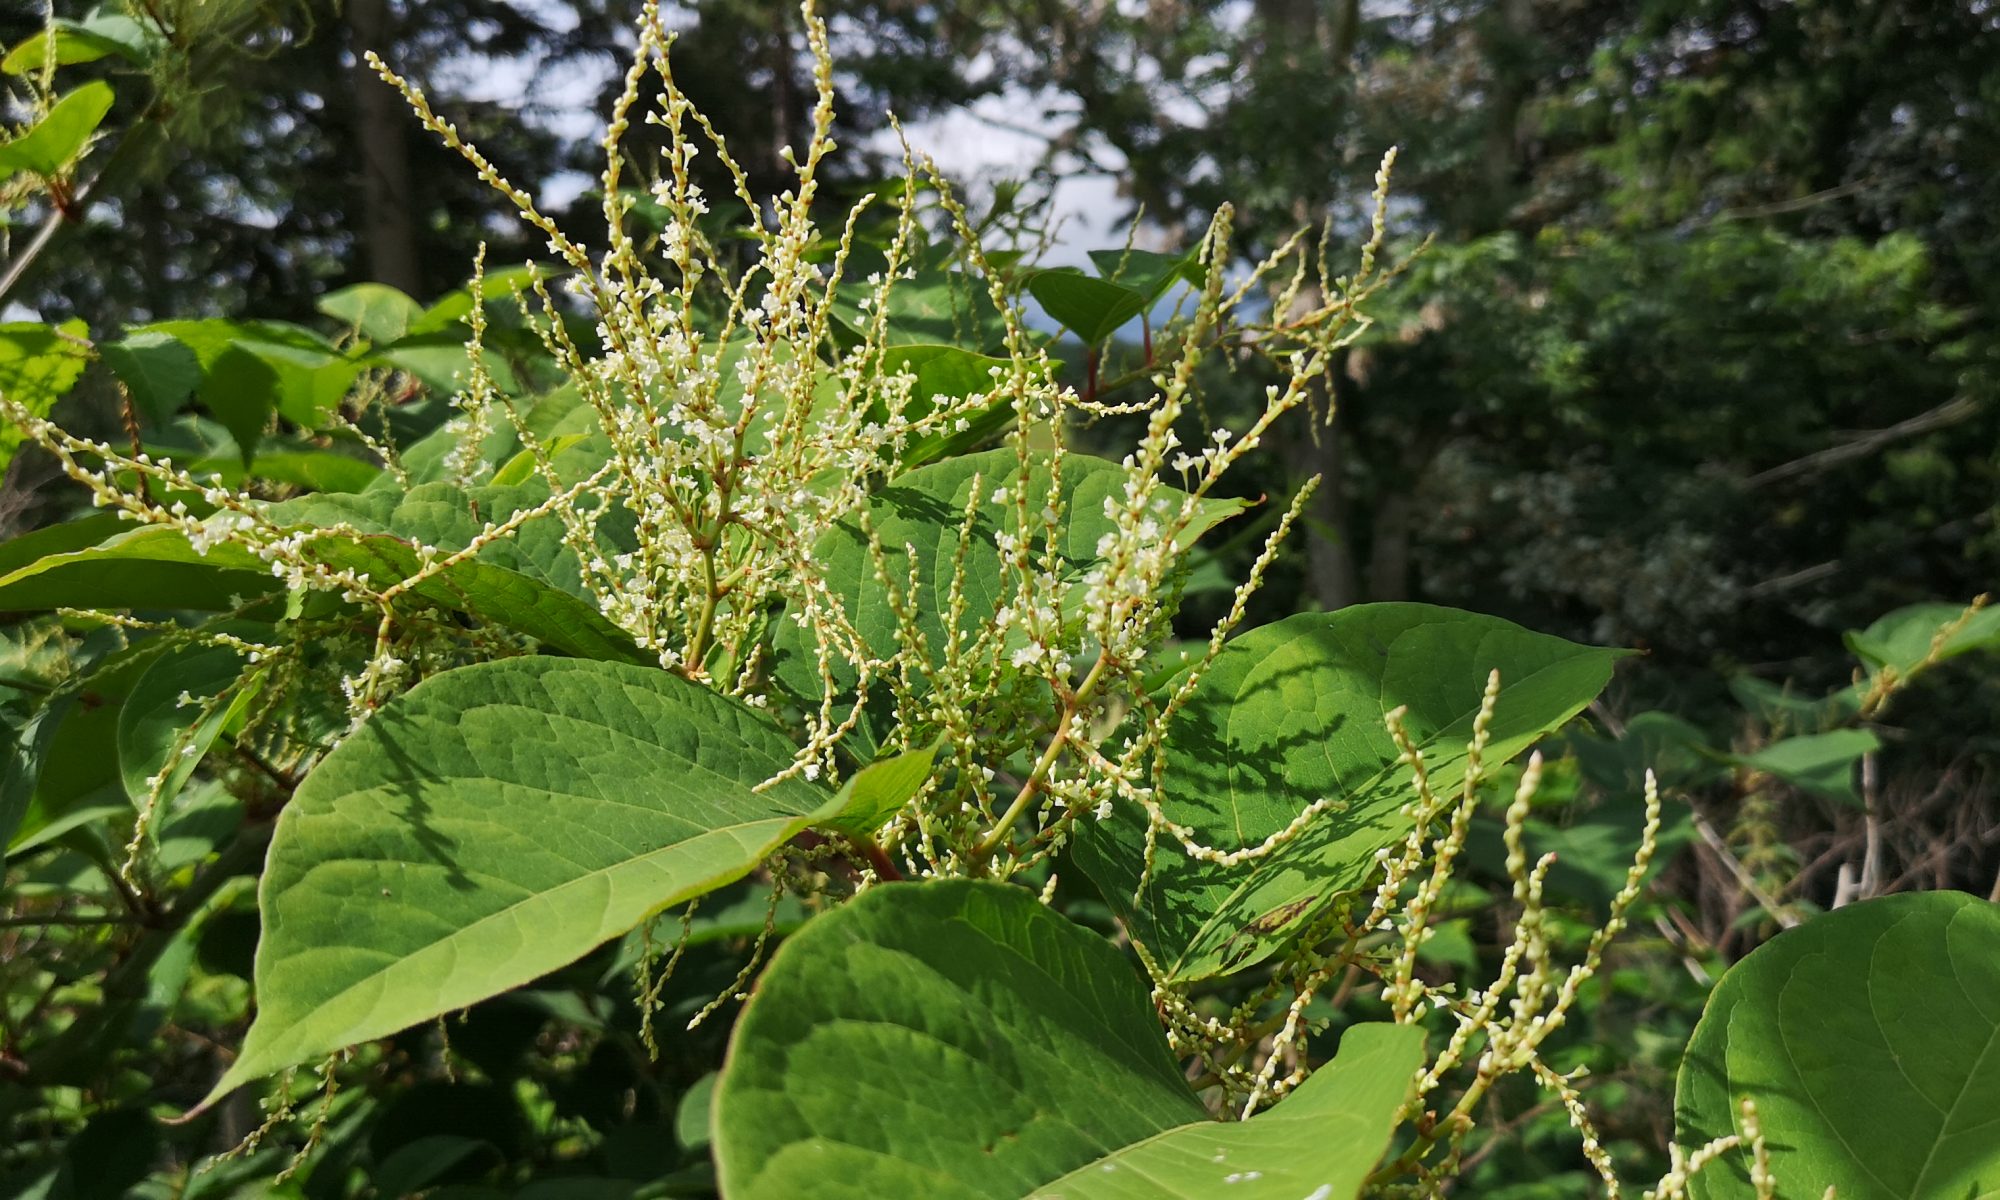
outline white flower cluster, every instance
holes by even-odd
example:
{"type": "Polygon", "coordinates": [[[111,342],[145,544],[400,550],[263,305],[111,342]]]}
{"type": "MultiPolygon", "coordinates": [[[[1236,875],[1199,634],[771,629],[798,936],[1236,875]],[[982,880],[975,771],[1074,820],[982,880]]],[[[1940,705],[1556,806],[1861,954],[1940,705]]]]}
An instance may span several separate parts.
{"type": "Polygon", "coordinates": [[[1122,800],[1145,812],[1149,855],[1162,834],[1190,855],[1228,865],[1247,864],[1292,839],[1332,804],[1316,806],[1264,845],[1218,851],[1166,815],[1159,804],[1161,735],[1244,612],[1311,492],[1309,484],[1293,502],[1184,681],[1162,705],[1147,685],[1178,604],[1178,575],[1198,535],[1235,504],[1216,498],[1222,478],[1260,444],[1275,421],[1312,398],[1334,354],[1367,327],[1359,306],[1382,280],[1368,275],[1336,280],[1297,237],[1224,287],[1232,261],[1229,211],[1222,211],[1204,237],[1197,258],[1207,277],[1189,321],[1163,332],[1168,356],[1133,378],[1152,387],[1145,399],[1115,403],[1059,385],[1018,319],[999,275],[988,268],[963,207],[939,179],[936,190],[1006,324],[1009,362],[994,368],[995,389],[1013,407],[1012,466],[1001,478],[971,482],[949,571],[881,544],[859,508],[876,588],[897,626],[893,647],[861,639],[837,597],[816,581],[803,582],[794,617],[814,634],[824,691],[808,754],[830,765],[829,748],[855,726],[872,687],[892,699],[896,745],[914,746],[936,734],[952,769],[877,833],[909,874],[1014,874],[1061,850],[1078,819],[1107,820],[1122,800]],[[1192,453],[1181,440],[1198,368],[1209,353],[1260,353],[1281,372],[1242,434],[1215,428],[1192,453]],[[1147,425],[1108,495],[1094,485],[1083,502],[1068,482],[1067,426],[1110,413],[1143,414],[1147,425]],[[1099,530],[1085,562],[1077,563],[1071,541],[1078,526],[1099,530]],[[976,576],[978,593],[994,605],[990,622],[969,609],[976,576]],[[1274,310],[1258,287],[1267,280],[1279,296],[1274,310]],[[1302,303],[1310,278],[1319,303],[1302,303]]]}

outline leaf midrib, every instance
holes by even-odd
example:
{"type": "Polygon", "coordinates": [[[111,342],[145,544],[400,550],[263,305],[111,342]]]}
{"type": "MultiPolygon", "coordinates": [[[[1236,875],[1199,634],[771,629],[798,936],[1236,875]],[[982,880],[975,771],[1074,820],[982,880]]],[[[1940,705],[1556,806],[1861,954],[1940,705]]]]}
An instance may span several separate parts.
{"type": "MultiPolygon", "coordinates": [[[[361,976],[340,991],[315,1003],[313,1012],[329,1009],[347,998],[352,993],[397,968],[433,955],[445,944],[458,941],[536,901],[560,898],[564,893],[649,860],[695,846],[704,840],[728,836],[733,832],[775,822],[782,827],[797,824],[795,828],[766,841],[764,853],[809,824],[815,814],[789,818],[766,818],[751,822],[712,829],[575,878],[502,907],[429,942],[415,950],[398,956],[386,965],[361,976]]],[[[702,877],[658,902],[660,908],[686,898],[688,890],[701,888],[719,876],[729,874],[727,870],[702,877]]],[[[289,1032],[304,1027],[311,1015],[290,1027],[289,1032]]],[[[741,866],[746,873],[762,852],[741,866]]],[[[241,1061],[251,1059],[248,1044],[241,1061]]],[[[282,1039],[273,1045],[284,1045],[282,1039]]]]}

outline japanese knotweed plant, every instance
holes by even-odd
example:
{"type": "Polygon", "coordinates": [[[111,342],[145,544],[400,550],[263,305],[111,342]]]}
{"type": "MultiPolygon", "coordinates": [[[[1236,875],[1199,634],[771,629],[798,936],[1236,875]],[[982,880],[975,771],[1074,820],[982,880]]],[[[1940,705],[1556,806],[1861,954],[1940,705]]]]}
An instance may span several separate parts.
{"type": "MultiPolygon", "coordinates": [[[[1557,1040],[1647,885],[1664,801],[1648,783],[1642,833],[1604,919],[1563,963],[1544,894],[1554,855],[1528,852],[1542,741],[1592,702],[1620,657],[1483,616],[1415,604],[1370,605],[1242,627],[1313,486],[1284,506],[1217,624],[1185,642],[1175,624],[1202,535],[1248,508],[1232,475],[1288,414],[1308,408],[1394,270],[1381,264],[1390,157],[1351,273],[1334,272],[1332,227],[1246,260],[1224,209],[1185,255],[1106,251],[1095,274],[1024,270],[982,249],[968,208],[930,164],[906,153],[905,179],[822,226],[835,84],[825,25],[804,10],[818,98],[789,190],[756,197],[722,137],[674,84],[661,14],[649,3],[605,140],[603,247],[574,240],[387,68],[422,120],[547,238],[550,265],[491,275],[429,310],[379,287],[328,298],[349,337],[172,322],[96,347],[72,331],[62,345],[103,359],[123,402],[128,446],[67,430],[43,415],[64,384],[16,369],[0,410],[113,517],[89,518],[0,547],[0,609],[56,614],[37,634],[78,664],[50,694],[117,699],[117,814],[76,813],[34,775],[76,739],[67,707],[36,708],[7,767],[9,850],[28,853],[90,817],[114,832],[105,881],[138,926],[165,936],[201,918],[260,857],[254,1020],[203,1108],[251,1081],[317,1064],[331,1096],[344,1053],[523,987],[628,937],[649,1046],[659,997],[705,896],[753,874],[818,914],[692,1016],[697,1025],[745,998],[709,1113],[718,1186],[726,1196],[1336,1197],[1439,1194],[1465,1165],[1505,1090],[1522,1083],[1567,1112],[1609,1194],[1621,1182],[1557,1040]],[[1439,967],[1424,947],[1469,890],[1459,877],[1481,806],[1500,812],[1505,936],[1479,982],[1439,967]],[[1270,382],[1240,429],[1204,428],[1195,388],[1210,355],[1270,382]],[[240,462],[149,443],[144,421],[192,401],[233,436],[240,462]],[[714,156],[751,228],[751,253],[723,241],[692,164],[714,156]],[[1089,347],[1082,391],[1068,383],[1022,293],[1089,347]],[[632,189],[622,142],[636,119],[661,130],[659,177],[632,189]],[[1144,359],[1113,387],[1096,376],[1116,329],[1146,322],[1144,359]],[[235,831],[191,859],[173,831],[220,805],[235,831]],[[426,388],[451,396],[434,432],[407,440],[409,398],[426,388]],[[1111,416],[1138,432],[1116,459],[1079,448],[1111,416]],[[269,396],[245,401],[241,355],[270,368],[269,396]]],[[[1717,1034],[1725,1069],[1683,1083],[1685,1148],[1648,1195],[1774,1194],[1787,1157],[1812,1154],[1790,1081],[1739,1068],[1735,1020],[1717,1034]],[[1764,1087],[1792,1123],[1768,1138],[1764,1087]]],[[[1954,1187],[1993,1167],[1949,1114],[1932,1133],[1954,1187]]],[[[1995,936],[1989,909],[1953,906],[1950,938],[1995,936]]],[[[1951,1029],[1969,1036],[1994,1012],[1972,998],[1951,1029]]],[[[1991,631],[1969,614],[1929,649],[1991,631]]],[[[1741,1004],[1782,1025],[1743,975],[1741,1004]]]]}

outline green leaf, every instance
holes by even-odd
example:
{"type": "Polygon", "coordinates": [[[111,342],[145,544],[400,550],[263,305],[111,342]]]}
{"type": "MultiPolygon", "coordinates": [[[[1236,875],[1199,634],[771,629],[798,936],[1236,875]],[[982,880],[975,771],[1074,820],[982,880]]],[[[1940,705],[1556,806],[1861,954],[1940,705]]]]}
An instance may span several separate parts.
{"type": "MultiPolygon", "coordinates": [[[[891,579],[905,580],[912,559],[920,580],[913,604],[921,630],[934,648],[942,648],[946,606],[963,513],[976,478],[980,488],[978,514],[966,556],[963,630],[969,635],[988,624],[1010,590],[994,535],[1012,526],[1013,507],[991,504],[992,492],[1018,481],[1019,461],[1013,449],[1002,449],[937,462],[904,474],[879,490],[871,500],[869,518],[886,552],[891,579]]],[[[1115,463],[1075,453],[1064,457],[1060,480],[1052,482],[1045,459],[1032,464],[1027,487],[1029,496],[1048,496],[1062,514],[1055,546],[1064,565],[1079,578],[1096,560],[1098,540],[1113,527],[1104,513],[1105,500],[1121,494],[1128,473],[1115,463]]],[[[874,651],[885,654],[895,646],[896,623],[869,560],[867,541],[852,520],[824,536],[813,551],[832,590],[842,598],[854,628],[874,651]]],[[[817,695],[821,685],[808,634],[785,618],[777,636],[777,677],[800,695],[817,695]]],[[[1240,500],[1204,500],[1182,539],[1183,547],[1245,506],[1240,500]]],[[[843,686],[853,683],[853,673],[836,661],[834,676],[843,686]]]]}
{"type": "Polygon", "coordinates": [[[198,554],[180,531],[159,527],[128,529],[92,547],[43,557],[0,578],[0,612],[44,611],[58,607],[154,611],[183,609],[218,611],[233,608],[242,600],[269,592],[278,586],[266,566],[250,554],[230,545],[217,545],[205,556],[198,554]]]}
{"type": "MultiPolygon", "coordinates": [[[[1005,342],[1005,326],[985,281],[963,272],[936,267],[920,268],[915,278],[897,282],[888,293],[886,339],[889,345],[951,345],[975,351],[998,350],[1005,342]]],[[[872,299],[874,287],[860,280],[841,285],[836,313],[839,331],[846,341],[857,342],[872,323],[873,313],[860,307],[862,299],[872,299]]]]}
{"type": "Polygon", "coordinates": [[[1424,1035],[1416,1026],[1366,1022],[1345,1030],[1336,1055],[1277,1106],[1242,1123],[1197,1122],[1126,1147],[1035,1190],[1033,1200],[1205,1200],[1225,1195],[1230,1200],[1353,1200],[1389,1144],[1398,1111],[1408,1095],[1413,1075],[1424,1063],[1424,1035]]]}
{"type": "Polygon", "coordinates": [[[412,1196],[422,1193],[425,1188],[469,1160],[498,1159],[503,1155],[488,1141],[452,1134],[432,1134],[419,1137],[398,1147],[383,1158],[371,1171],[371,1182],[380,1195],[412,1196]]]}
{"type": "Polygon", "coordinates": [[[322,313],[344,323],[378,345],[393,342],[407,334],[413,324],[422,317],[424,310],[416,301],[398,289],[381,283],[363,282],[323,296],[316,307],[322,313]]]}
{"type": "MultiPolygon", "coordinates": [[[[132,17],[119,13],[98,13],[81,22],[59,19],[53,22],[55,62],[58,67],[96,61],[111,54],[116,54],[142,66],[160,40],[158,35],[132,17]]],[[[39,31],[16,44],[0,62],[0,71],[17,75],[28,75],[40,71],[47,61],[50,38],[46,31],[39,31]]]]}
{"type": "Polygon", "coordinates": [[[856,835],[871,835],[908,803],[929,779],[935,755],[935,747],[926,747],[873,763],[852,775],[839,792],[838,814],[823,823],[824,827],[856,835]]]}
{"type": "MultiPolygon", "coordinates": [[[[159,795],[159,804],[170,805],[233,717],[241,713],[255,696],[252,688],[242,688],[219,702],[239,682],[248,666],[245,654],[227,645],[187,643],[163,651],[134,684],[118,715],[116,748],[126,793],[136,803],[144,803],[152,790],[147,780],[164,769],[168,775],[159,795]],[[183,695],[192,701],[185,707],[178,702],[183,695]]],[[[246,622],[229,622],[219,629],[253,641],[270,628],[246,622]]]]}
{"type": "Polygon", "coordinates": [[[1419,604],[1378,604],[1298,616],[1250,631],[1228,644],[1166,736],[1163,808],[1169,817],[1193,828],[1203,843],[1225,851],[1258,845],[1323,796],[1343,800],[1346,807],[1324,812],[1290,843],[1253,865],[1228,869],[1187,857],[1170,835],[1163,835],[1146,891],[1134,901],[1145,856],[1145,817],[1134,804],[1120,803],[1108,821],[1080,825],[1075,857],[1131,931],[1175,981],[1201,979],[1261,961],[1341,896],[1364,887],[1377,866],[1375,853],[1407,832],[1410,775],[1384,725],[1386,712],[1406,705],[1405,728],[1422,750],[1433,787],[1448,792],[1463,780],[1465,748],[1490,670],[1503,680],[1485,758],[1490,767],[1516,756],[1574,716],[1602,689],[1622,652],[1576,645],[1490,617],[1419,604]]]}
{"type": "Polygon", "coordinates": [[[123,789],[115,747],[121,703],[148,667],[161,646],[150,639],[111,652],[94,664],[88,689],[56,696],[38,717],[28,774],[34,781],[33,794],[19,813],[7,847],[9,857],[50,843],[65,834],[109,818],[130,820],[132,809],[123,789]]]}
{"type": "Polygon", "coordinates": [[[19,136],[0,144],[0,183],[22,170],[51,178],[64,172],[82,152],[112,105],[114,94],[109,83],[93,81],[59,98],[40,119],[19,136]]]}
{"type": "MultiPolygon", "coordinates": [[[[2000,907],[1960,892],[1932,892],[1884,897],[1831,911],[1779,935],[1732,967],[1711,995],[1681,1065],[1675,1100],[1680,1143],[1692,1147],[1737,1130],[1739,1100],[1753,1098],[1782,1195],[1817,1196],[1834,1186],[1842,1200],[1923,1200],[2000,1195],[2000,907]]],[[[1693,1179],[1693,1194],[1701,1200],[1751,1198],[1747,1152],[1739,1149],[1693,1179]]]]}
{"type": "Polygon", "coordinates": [[[94,546],[117,534],[129,531],[133,526],[113,512],[99,512],[27,532],[0,544],[0,579],[49,556],[73,552],[94,546]]]}
{"type": "Polygon", "coordinates": [[[1826,733],[1793,737],[1774,742],[1751,754],[1734,757],[1734,762],[1775,776],[1803,790],[1859,807],[1862,801],[1854,785],[1854,766],[1863,756],[1880,748],[1879,738],[1867,730],[1845,729],[1826,733]]]}
{"type": "Polygon", "coordinates": [[[43,724],[48,718],[48,709],[44,708],[32,717],[17,722],[8,710],[0,708],[0,860],[3,860],[28,809],[35,789],[41,756],[39,744],[43,736],[43,724]]]}
{"type": "MultiPolygon", "coordinates": [[[[513,536],[490,543],[474,558],[447,568],[412,588],[413,593],[448,608],[526,633],[574,656],[647,663],[629,636],[604,617],[582,583],[580,567],[559,520],[551,516],[526,521],[513,536]]],[[[316,529],[340,526],[354,531],[354,537],[314,539],[303,548],[308,555],[386,586],[415,575],[422,565],[418,547],[425,545],[448,551],[464,548],[492,522],[502,521],[546,498],[548,489],[539,482],[515,487],[460,488],[446,483],[420,485],[405,493],[386,490],[347,494],[315,494],[267,507],[266,515],[284,525],[316,529]]]]}
{"type": "Polygon", "coordinates": [[[545,266],[524,264],[484,271],[482,284],[476,290],[471,283],[440,298],[409,325],[409,336],[458,332],[473,306],[475,293],[493,308],[496,317],[512,308],[516,289],[529,293],[535,278],[551,279],[560,273],[545,266]]]}
{"type": "MultiPolygon", "coordinates": [[[[1847,634],[1845,643],[1873,674],[1888,666],[1904,676],[1917,668],[1929,654],[1933,640],[1945,627],[1957,621],[1964,612],[1964,606],[1940,603],[1910,605],[1883,616],[1865,630],[1847,634]]],[[[1971,652],[2000,646],[2000,606],[1981,607],[1939,650],[1938,662],[1971,652]]]]}
{"type": "Polygon", "coordinates": [[[1788,684],[1780,685],[1745,673],[1729,678],[1730,694],[1750,713],[1777,731],[1809,733],[1820,731],[1856,716],[1861,687],[1851,685],[1828,695],[1812,696],[1796,692],[1788,684]]]}
{"type": "Polygon", "coordinates": [[[1088,276],[1072,269],[1037,271],[1028,280],[1028,290],[1050,316],[1076,335],[1087,346],[1097,346],[1147,308],[1148,297],[1140,291],[1088,276]]]}
{"type": "Polygon", "coordinates": [[[676,1140],[682,1147],[692,1150],[706,1147],[711,1143],[712,1102],[718,1075],[712,1072],[696,1080],[680,1098],[676,1106],[674,1125],[676,1140]]]}
{"type": "Polygon", "coordinates": [[[190,347],[170,334],[156,329],[138,331],[123,339],[99,346],[100,355],[127,389],[139,410],[155,425],[165,425],[201,384],[203,373],[201,361],[190,347]]]}
{"type": "Polygon", "coordinates": [[[1027,1197],[1351,1197],[1387,1143],[1390,1126],[1422,1056],[1419,1030],[1364,1026],[1350,1031],[1337,1063],[1273,1110],[1241,1125],[1211,1121],[1169,1052],[1144,985],[1124,955],[1015,886],[955,880],[880,886],[813,921],[779,948],[736,1028],[714,1101],[715,1155],[723,1193],[739,1200],[785,1197],[925,1196],[945,1200],[1027,1197]]]}
{"type": "MultiPolygon", "coordinates": [[[[71,390],[89,365],[91,348],[86,340],[88,329],[79,319],[56,326],[28,323],[0,324],[0,395],[25,406],[33,415],[46,417],[56,402],[71,390]]],[[[14,421],[0,420],[0,471],[4,471],[26,436],[14,421]]]]}
{"type": "Polygon", "coordinates": [[[1178,282],[1185,282],[1199,288],[1206,279],[1196,251],[1169,254],[1140,249],[1090,250],[1089,257],[1105,280],[1142,294],[1149,305],[1156,301],[1178,282]]]}
{"type": "MultiPolygon", "coordinates": [[[[179,530],[156,527],[128,531],[87,549],[49,555],[0,578],[0,612],[62,608],[222,611],[277,589],[279,582],[260,558],[231,543],[217,544],[202,556],[179,530]]],[[[526,522],[514,537],[496,541],[471,560],[448,567],[409,590],[442,607],[529,635],[570,655],[635,662],[650,661],[586,596],[574,554],[564,542],[560,523],[552,519],[526,522]]],[[[464,547],[492,520],[502,520],[547,494],[533,487],[462,490],[439,483],[404,492],[321,493],[266,506],[265,515],[278,524],[303,531],[342,525],[354,531],[352,536],[323,536],[304,542],[301,552],[317,561],[358,573],[384,587],[414,576],[420,568],[419,543],[449,551],[464,547]]]]}
{"type": "MultiPolygon", "coordinates": [[[[463,333],[413,334],[377,351],[375,357],[384,363],[408,373],[436,395],[451,396],[465,388],[469,379],[471,362],[463,333]]],[[[488,347],[483,349],[481,359],[499,392],[511,395],[519,392],[519,386],[507,361],[488,347]]]]}
{"type": "Polygon", "coordinates": [[[272,402],[279,415],[306,429],[320,428],[329,412],[335,410],[365,365],[360,359],[344,355],[315,331],[289,323],[269,321],[245,322],[243,334],[235,340],[235,348],[256,357],[270,368],[275,380],[272,402]]]}
{"type": "MultiPolygon", "coordinates": [[[[524,449],[518,452],[497,470],[490,481],[496,486],[512,486],[526,483],[535,477],[536,461],[533,451],[524,449]]],[[[543,448],[553,462],[565,451],[587,440],[589,435],[573,433],[559,435],[548,439],[543,448]]]]}
{"type": "Polygon", "coordinates": [[[240,448],[247,463],[262,438],[274,410],[278,385],[277,372],[268,362],[239,346],[232,345],[206,364],[199,396],[210,413],[228,429],[240,448]]]}
{"type": "Polygon", "coordinates": [[[115,754],[106,752],[115,742],[117,707],[97,696],[93,705],[74,699],[60,701],[44,716],[34,762],[31,767],[34,788],[18,815],[6,849],[8,858],[47,845],[68,832],[111,818],[130,818],[131,808],[122,791],[115,754]]]}
{"type": "Polygon", "coordinates": [[[310,491],[325,492],[358,492],[367,488],[384,474],[381,468],[353,456],[329,450],[308,449],[286,450],[259,450],[247,467],[237,455],[203,458],[188,464],[188,470],[199,479],[217,475],[223,487],[239,487],[244,480],[253,478],[287,484],[310,491]]]}
{"type": "Polygon", "coordinates": [[[317,428],[342,399],[364,364],[339,352],[330,342],[305,327],[282,322],[209,320],[156,322],[137,331],[163,333],[179,339],[194,352],[204,372],[196,397],[233,435],[247,463],[274,412],[305,428],[317,428]]]}
{"type": "Polygon", "coordinates": [[[1625,798],[1643,795],[1645,774],[1652,770],[1662,792],[1697,786],[1724,770],[1717,755],[1709,747],[1705,733],[1691,723],[1670,713],[1657,711],[1638,714],[1628,721],[1621,735],[1613,741],[1582,729],[1571,730],[1568,740],[1588,780],[1600,788],[1625,798]]]}
{"type": "Polygon", "coordinates": [[[613,663],[518,657],[437,675],[390,703],[320,763],[280,816],[260,892],[264,931],[256,957],[257,1016],[238,1058],[204,1104],[245,1082],[497,995],[575,960],[666,907],[735,880],[833,806],[827,790],[795,780],[752,790],[791,762],[793,745],[754,710],[662,671],[613,663]]]}
{"type": "Polygon", "coordinates": [[[960,455],[993,438],[1013,422],[1012,400],[997,387],[992,368],[1008,368],[1007,360],[942,345],[891,346],[883,353],[882,370],[886,375],[908,370],[916,379],[904,415],[915,421],[937,409],[940,399],[957,399],[976,394],[995,393],[983,407],[970,417],[966,429],[934,431],[912,439],[901,453],[900,465],[908,470],[942,458],[960,455]]]}

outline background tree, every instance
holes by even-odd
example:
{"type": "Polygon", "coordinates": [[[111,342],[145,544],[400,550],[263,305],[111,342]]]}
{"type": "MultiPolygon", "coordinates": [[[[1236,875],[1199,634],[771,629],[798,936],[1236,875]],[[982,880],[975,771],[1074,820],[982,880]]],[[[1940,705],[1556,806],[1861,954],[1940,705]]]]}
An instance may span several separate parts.
{"type": "MultiPolygon", "coordinates": [[[[535,120],[546,113],[529,99],[533,74],[554,44],[549,10],[492,0],[411,5],[365,0],[346,6],[304,0],[255,8],[234,28],[213,32],[179,16],[218,6],[168,5],[164,19],[197,57],[181,74],[148,83],[115,58],[100,61],[108,77],[132,94],[116,137],[144,141],[111,165],[95,210],[72,225],[6,300],[43,312],[80,315],[100,326],[177,315],[251,311],[286,319],[309,315],[317,294],[370,277],[428,296],[463,280],[478,242],[493,242],[497,262],[521,255],[527,244],[515,226],[497,221],[491,197],[443,150],[413,136],[406,106],[359,61],[359,51],[373,47],[434,91],[435,104],[513,176],[538,181],[561,168],[572,148],[535,120]],[[453,85],[497,71],[519,76],[523,95],[503,101],[480,99],[453,85]]],[[[24,13],[0,23],[9,46],[27,38],[40,21],[24,13]]],[[[82,4],[58,7],[58,16],[83,17],[82,4]]]]}

